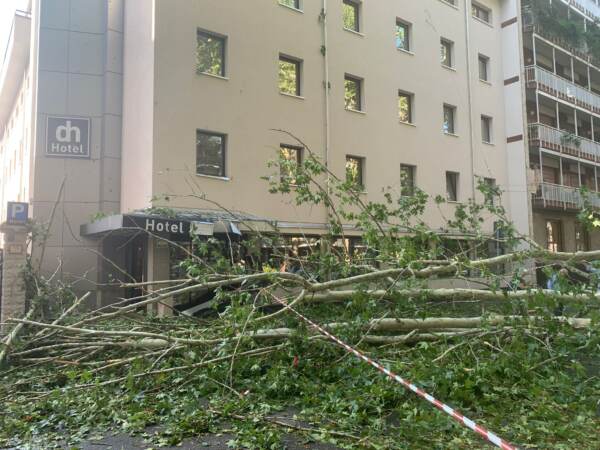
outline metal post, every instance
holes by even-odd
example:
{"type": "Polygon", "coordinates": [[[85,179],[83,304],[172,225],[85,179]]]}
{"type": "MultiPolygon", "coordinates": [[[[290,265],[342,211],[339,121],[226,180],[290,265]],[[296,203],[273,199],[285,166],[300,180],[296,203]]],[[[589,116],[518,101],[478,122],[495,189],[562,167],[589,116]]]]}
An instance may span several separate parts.
{"type": "Polygon", "coordinates": [[[571,68],[571,82],[575,83],[575,79],[574,64],[574,59],[572,55],[569,56],[571,68]]]}
{"type": "Polygon", "coordinates": [[[543,187],[544,183],[543,164],[543,155],[541,150],[538,146],[538,150],[540,169],[540,186],[539,186],[542,196],[542,197],[544,208],[546,207],[546,202],[545,195],[543,187]]]}
{"type": "Polygon", "coordinates": [[[564,186],[563,167],[563,160],[562,156],[559,156],[559,184],[562,186],[564,186]]]}

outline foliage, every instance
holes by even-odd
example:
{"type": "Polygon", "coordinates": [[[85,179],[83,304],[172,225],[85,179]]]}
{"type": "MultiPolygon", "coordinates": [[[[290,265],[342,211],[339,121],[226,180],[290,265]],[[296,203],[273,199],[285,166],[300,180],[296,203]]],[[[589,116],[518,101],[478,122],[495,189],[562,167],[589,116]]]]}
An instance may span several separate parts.
{"type": "Polygon", "coordinates": [[[587,53],[596,60],[600,60],[600,25],[596,22],[588,22],[585,28],[582,20],[581,23],[571,20],[566,17],[561,9],[563,5],[558,2],[548,2],[548,0],[528,0],[535,22],[540,25],[542,31],[564,43],[568,44],[571,48],[587,53]]]}
{"type": "MultiPolygon", "coordinates": [[[[272,420],[287,409],[305,424],[305,438],[331,443],[343,449],[413,449],[482,448],[481,438],[328,341],[322,340],[294,315],[278,307],[278,301],[287,302],[318,323],[330,325],[336,335],[523,448],[556,449],[594,449],[600,447],[599,427],[600,367],[595,356],[600,350],[600,315],[597,299],[598,275],[576,281],[567,270],[577,271],[578,258],[557,259],[518,234],[506,216],[499,189],[479,178],[477,199],[450,205],[441,197],[432,198],[415,185],[408,196],[390,186],[366,200],[352,179],[338,177],[301,141],[304,156],[300,161],[281,152],[270,164],[269,190],[304,207],[324,205],[328,212],[328,235],[302,240],[302,245],[276,233],[257,233],[245,241],[195,237],[194,250],[181,265],[187,277],[159,290],[81,316],[67,315],[60,330],[47,325],[59,312],[37,325],[31,323],[10,354],[12,366],[0,373],[0,445],[76,445],[79,439],[116,430],[132,433],[148,433],[148,427],[159,427],[147,437],[153,445],[176,445],[187,437],[230,429],[234,434],[230,448],[282,449],[285,429],[272,420]],[[374,319],[438,318],[482,316],[483,324],[469,335],[449,337],[434,329],[435,343],[425,339],[426,333],[410,331],[404,344],[372,345],[366,337],[394,338],[393,331],[373,332],[374,319]],[[157,303],[164,297],[190,293],[193,288],[201,295],[209,293],[214,305],[205,317],[158,318],[143,313],[138,302],[157,303]],[[451,288],[443,298],[433,296],[428,281],[445,275],[485,286],[462,298],[451,288]],[[542,291],[531,285],[520,286],[532,256],[555,282],[554,291],[542,291]],[[447,218],[444,229],[431,229],[423,217],[428,208],[447,218]],[[352,250],[347,233],[349,225],[361,232],[361,243],[352,250]],[[574,329],[564,318],[589,318],[586,329],[574,329]],[[520,245],[529,247],[505,260],[503,253],[520,245]],[[494,271],[497,258],[510,263],[508,270],[494,271]],[[508,318],[501,326],[491,324],[494,313],[508,318]],[[331,301],[338,288],[345,288],[343,301],[331,301]],[[496,294],[496,300],[483,301],[477,295],[496,294]],[[266,330],[276,334],[259,338],[266,330]]],[[[55,295],[55,289],[37,288],[39,302],[55,295]]]]}
{"type": "Polygon", "coordinates": [[[566,146],[570,146],[568,145],[573,144],[576,148],[580,148],[582,142],[580,137],[572,133],[567,132],[563,132],[560,139],[561,143],[561,145],[566,146]]]}
{"type": "Polygon", "coordinates": [[[196,68],[198,73],[203,73],[220,76],[224,76],[224,51],[224,39],[207,33],[200,32],[198,33],[197,56],[196,68]]]}

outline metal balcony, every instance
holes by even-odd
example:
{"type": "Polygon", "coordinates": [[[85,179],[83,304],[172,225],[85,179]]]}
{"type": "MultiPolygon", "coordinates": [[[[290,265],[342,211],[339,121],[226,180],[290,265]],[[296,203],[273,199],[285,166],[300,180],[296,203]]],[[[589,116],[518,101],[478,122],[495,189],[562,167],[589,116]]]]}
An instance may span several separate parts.
{"type": "Polygon", "coordinates": [[[588,192],[584,195],[579,188],[572,187],[547,183],[539,183],[537,191],[533,196],[534,206],[546,208],[570,210],[577,210],[582,209],[585,205],[585,199],[590,207],[596,208],[600,208],[600,195],[595,192],[588,192]]]}
{"type": "Polygon", "coordinates": [[[568,102],[596,114],[600,114],[600,96],[587,88],[582,87],[551,72],[536,66],[526,66],[526,77],[527,87],[531,88],[535,88],[552,96],[568,102]]]}
{"type": "Polygon", "coordinates": [[[600,143],[554,128],[544,124],[535,123],[528,126],[529,143],[533,146],[550,150],[569,156],[585,159],[592,162],[600,163],[600,143]]]}
{"type": "Polygon", "coordinates": [[[591,17],[600,18],[600,5],[594,0],[571,0],[565,3],[570,3],[573,7],[579,10],[585,14],[591,17]]]}

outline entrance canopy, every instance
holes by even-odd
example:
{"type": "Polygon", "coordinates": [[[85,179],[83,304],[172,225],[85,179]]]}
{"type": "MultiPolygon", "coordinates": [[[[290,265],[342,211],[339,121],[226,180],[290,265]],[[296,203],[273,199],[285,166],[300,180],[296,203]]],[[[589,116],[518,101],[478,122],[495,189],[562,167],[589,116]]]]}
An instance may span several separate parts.
{"type": "Polygon", "coordinates": [[[211,236],[215,234],[223,234],[240,235],[244,232],[258,231],[262,232],[275,230],[275,226],[266,220],[244,214],[231,213],[209,210],[156,210],[143,211],[107,216],[81,226],[80,231],[81,236],[92,238],[99,238],[114,234],[123,235],[142,231],[151,235],[155,235],[176,242],[189,242],[193,236],[211,236]]]}

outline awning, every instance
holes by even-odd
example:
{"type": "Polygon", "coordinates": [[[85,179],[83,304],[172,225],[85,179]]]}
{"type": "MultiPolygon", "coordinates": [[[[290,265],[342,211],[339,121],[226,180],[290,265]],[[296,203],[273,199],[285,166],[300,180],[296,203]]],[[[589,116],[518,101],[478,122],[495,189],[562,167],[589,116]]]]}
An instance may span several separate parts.
{"type": "Polygon", "coordinates": [[[99,238],[114,234],[122,235],[141,232],[178,242],[189,242],[193,236],[211,236],[217,234],[227,234],[241,237],[243,231],[271,231],[275,229],[267,220],[245,215],[206,210],[187,210],[167,211],[163,212],[151,211],[138,211],[126,214],[120,214],[104,217],[87,224],[80,226],[80,236],[91,238],[99,238]]]}

